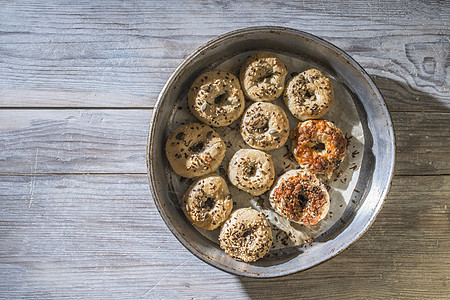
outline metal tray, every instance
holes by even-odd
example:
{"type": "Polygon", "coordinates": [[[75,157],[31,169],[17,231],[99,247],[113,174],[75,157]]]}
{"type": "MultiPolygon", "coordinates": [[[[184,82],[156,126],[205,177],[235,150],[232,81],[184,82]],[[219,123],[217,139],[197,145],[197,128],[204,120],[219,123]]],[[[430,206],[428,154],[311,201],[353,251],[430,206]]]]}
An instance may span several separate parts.
{"type": "Polygon", "coordinates": [[[231,32],[220,36],[202,46],[186,58],[173,73],[160,93],[152,118],[149,131],[147,163],[151,191],[159,212],[170,230],[187,249],[204,261],[227,272],[244,276],[264,278],[282,276],[310,268],[337,255],[353,243],[370,227],[381,208],[388,191],[393,174],[395,157],[395,150],[393,129],[388,111],[380,93],[366,72],[347,54],[335,46],[313,35],[293,29],[278,27],[252,27],[231,32]],[[187,183],[172,172],[166,157],[164,148],[169,132],[179,125],[180,116],[187,112],[186,95],[190,86],[197,76],[206,71],[218,68],[236,73],[243,58],[255,51],[269,51],[297,62],[296,68],[311,66],[317,67],[331,77],[336,87],[341,90],[336,102],[342,101],[331,115],[337,123],[356,122],[360,131],[360,156],[358,169],[350,184],[346,182],[345,205],[336,217],[328,219],[328,226],[316,231],[312,245],[293,246],[271,251],[269,256],[250,264],[234,260],[222,251],[214,240],[194,228],[185,217],[180,207],[179,203],[183,188],[187,183]],[[347,114],[345,110],[349,105],[349,100],[354,114],[347,114]]]}

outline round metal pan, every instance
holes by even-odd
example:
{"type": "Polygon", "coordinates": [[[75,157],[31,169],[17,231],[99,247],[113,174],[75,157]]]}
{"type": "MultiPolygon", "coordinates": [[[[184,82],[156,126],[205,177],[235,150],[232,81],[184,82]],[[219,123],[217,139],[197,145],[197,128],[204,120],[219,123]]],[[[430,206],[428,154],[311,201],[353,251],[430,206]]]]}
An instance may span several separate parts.
{"type": "Polygon", "coordinates": [[[326,41],[313,35],[293,29],[267,26],[269,27],[254,27],[238,30],[219,36],[197,49],[180,64],[167,81],[160,94],[152,118],[149,131],[147,160],[150,188],[157,207],[163,219],[173,234],[190,252],[211,265],[228,272],[243,276],[266,278],[281,276],[308,269],[335,256],[351,245],[370,227],[380,210],[388,192],[393,174],[395,157],[395,149],[393,128],[387,108],[380,93],[372,80],[359,64],[343,51],[326,41]],[[251,264],[234,260],[222,251],[217,244],[204,237],[186,219],[179,205],[179,195],[175,192],[170,180],[172,172],[166,157],[164,148],[174,114],[180,101],[184,101],[188,89],[197,76],[221,62],[243,53],[261,50],[289,54],[318,66],[346,88],[353,100],[362,126],[364,138],[364,152],[355,190],[352,195],[352,200],[343,213],[338,222],[318,238],[312,246],[285,249],[251,264]]]}

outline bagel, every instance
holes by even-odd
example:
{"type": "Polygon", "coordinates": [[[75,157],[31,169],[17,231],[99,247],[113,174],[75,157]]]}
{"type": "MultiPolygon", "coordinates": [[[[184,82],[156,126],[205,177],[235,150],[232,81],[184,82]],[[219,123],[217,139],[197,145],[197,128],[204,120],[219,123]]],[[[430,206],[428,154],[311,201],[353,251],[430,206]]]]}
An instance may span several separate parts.
{"type": "Polygon", "coordinates": [[[239,80],[233,75],[229,73],[221,71],[210,71],[199,76],[192,85],[188,93],[188,104],[193,115],[203,122],[211,126],[220,127],[229,125],[239,118],[244,111],[245,103],[244,96],[240,86],[239,80]]]}
{"type": "Polygon", "coordinates": [[[253,262],[265,256],[271,248],[273,241],[271,228],[269,223],[263,214],[254,209],[248,208],[242,208],[233,212],[228,220],[224,224],[221,229],[219,237],[220,247],[228,254],[234,258],[247,262],[253,262]]]}
{"type": "Polygon", "coordinates": [[[272,103],[256,102],[248,107],[243,116],[241,124],[240,132],[246,144],[254,148],[267,151],[279,148],[285,144],[289,136],[289,121],[284,111],[278,106],[272,103]]]}
{"type": "Polygon", "coordinates": [[[326,187],[319,181],[315,175],[300,169],[288,171],[278,178],[274,188],[270,191],[269,201],[276,212],[294,222],[304,225],[315,225],[327,216],[330,205],[330,199],[326,187]]]}
{"type": "Polygon", "coordinates": [[[171,166],[175,173],[184,177],[191,178],[204,175],[215,171],[219,166],[225,156],[226,147],[221,137],[209,126],[199,123],[194,123],[181,126],[170,134],[165,146],[166,155],[171,166]]]}
{"type": "Polygon", "coordinates": [[[262,151],[251,149],[241,149],[234,154],[229,163],[228,168],[228,175],[231,183],[238,188],[255,196],[260,195],[269,190],[273,183],[275,176],[275,170],[273,162],[270,155],[262,151]]]}
{"type": "Polygon", "coordinates": [[[283,97],[285,104],[294,116],[302,121],[313,119],[319,119],[329,111],[334,102],[334,91],[332,85],[331,80],[324,75],[321,71],[314,69],[309,69],[293,77],[288,81],[283,97]]]}
{"type": "Polygon", "coordinates": [[[282,61],[273,55],[265,52],[258,52],[250,56],[243,65],[240,71],[240,79],[242,87],[246,96],[254,101],[272,101],[281,96],[285,85],[285,80],[287,73],[286,68],[282,61]]]}
{"type": "Polygon", "coordinates": [[[332,122],[325,120],[311,120],[300,123],[292,132],[291,136],[293,143],[293,153],[295,158],[299,164],[310,172],[316,174],[322,174],[330,178],[334,170],[338,167],[345,157],[347,149],[347,140],[341,130],[335,126],[332,122]]]}
{"type": "Polygon", "coordinates": [[[207,230],[213,230],[219,227],[229,216],[232,210],[233,204],[232,198],[225,180],[220,176],[216,174],[210,174],[202,177],[193,182],[185,194],[182,201],[182,209],[187,218],[194,225],[207,230]]]}

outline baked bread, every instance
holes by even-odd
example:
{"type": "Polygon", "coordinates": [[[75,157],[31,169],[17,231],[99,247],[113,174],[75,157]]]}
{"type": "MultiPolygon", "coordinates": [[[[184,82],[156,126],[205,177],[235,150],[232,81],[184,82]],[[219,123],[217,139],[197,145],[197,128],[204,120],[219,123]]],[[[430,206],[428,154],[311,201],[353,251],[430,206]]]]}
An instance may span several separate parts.
{"type": "Polygon", "coordinates": [[[241,149],[234,154],[229,163],[228,168],[228,175],[231,183],[238,188],[255,196],[261,195],[262,194],[269,190],[273,183],[275,175],[274,165],[270,155],[262,151],[251,149],[241,149]]]}
{"type": "Polygon", "coordinates": [[[169,134],[165,149],[168,160],[174,172],[183,177],[191,178],[204,175],[213,172],[218,168],[224,157],[226,149],[225,145],[221,137],[210,127],[204,124],[198,123],[193,123],[181,126],[169,134]]]}
{"type": "Polygon", "coordinates": [[[225,181],[222,177],[216,174],[210,174],[202,177],[193,182],[185,194],[182,201],[182,208],[185,215],[191,222],[194,225],[207,230],[213,230],[219,227],[229,216],[233,207],[232,197],[225,181]]]}
{"type": "Polygon", "coordinates": [[[288,81],[283,97],[285,104],[294,116],[302,121],[313,119],[319,119],[329,111],[334,102],[334,91],[332,85],[331,80],[324,75],[321,71],[314,69],[309,69],[293,77],[288,81]]]}
{"type": "Polygon", "coordinates": [[[282,61],[272,54],[264,52],[257,52],[250,56],[243,65],[240,71],[240,79],[243,90],[246,96],[253,101],[273,101],[281,96],[285,85],[285,80],[287,73],[286,68],[282,61]]]}
{"type": "Polygon", "coordinates": [[[347,151],[347,140],[341,130],[332,122],[325,120],[308,120],[310,121],[301,122],[291,133],[293,153],[295,158],[300,165],[311,173],[324,175],[330,178],[334,170],[338,168],[340,164],[344,159],[347,151]]]}
{"type": "Polygon", "coordinates": [[[325,218],[329,210],[330,204],[330,199],[326,188],[317,178],[314,174],[311,174],[301,169],[296,170],[291,170],[285,173],[277,179],[276,183],[270,193],[269,200],[272,206],[276,212],[294,222],[304,225],[315,225],[325,218]]]}
{"type": "Polygon", "coordinates": [[[284,111],[278,106],[272,103],[260,102],[256,102],[249,106],[245,112],[242,119],[240,130],[241,135],[246,143],[253,148],[268,151],[282,147],[286,142],[289,136],[289,121],[284,111]]]}
{"type": "Polygon", "coordinates": [[[210,71],[199,76],[192,85],[188,93],[188,105],[193,115],[206,124],[216,127],[220,127],[229,125],[239,118],[245,107],[245,102],[243,93],[238,79],[230,73],[221,71],[210,71]]]}
{"type": "Polygon", "coordinates": [[[273,241],[271,228],[269,223],[263,214],[251,208],[242,208],[233,212],[228,220],[224,224],[221,229],[219,239],[221,248],[228,254],[234,258],[246,262],[253,262],[265,256],[271,248],[273,241]]]}

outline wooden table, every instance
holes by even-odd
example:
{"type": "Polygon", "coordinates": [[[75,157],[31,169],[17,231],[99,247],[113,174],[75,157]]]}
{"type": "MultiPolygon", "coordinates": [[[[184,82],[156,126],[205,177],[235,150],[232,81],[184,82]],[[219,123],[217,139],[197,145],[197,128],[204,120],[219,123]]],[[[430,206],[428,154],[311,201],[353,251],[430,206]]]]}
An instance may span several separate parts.
{"type": "Polygon", "coordinates": [[[297,298],[419,298],[442,299],[450,297],[450,141],[450,99],[449,95],[450,65],[450,3],[446,1],[247,1],[243,3],[236,1],[16,1],[1,1],[0,18],[0,298],[13,298],[191,298],[219,299],[266,298],[288,299],[297,298]],[[390,110],[395,129],[397,152],[395,175],[389,195],[379,216],[369,231],[343,254],[310,270],[282,278],[261,280],[236,277],[209,266],[189,253],[171,234],[159,216],[149,190],[146,173],[146,144],[149,123],[157,96],[170,74],[189,53],[215,36],[235,29],[257,25],[277,25],[295,28],[320,36],[347,52],[366,69],[380,89],[390,110]]]}

